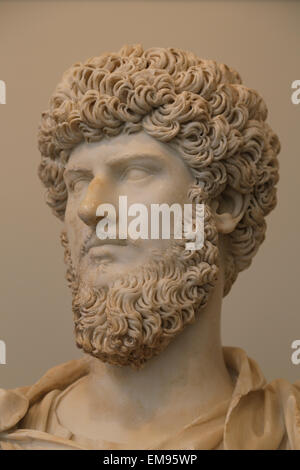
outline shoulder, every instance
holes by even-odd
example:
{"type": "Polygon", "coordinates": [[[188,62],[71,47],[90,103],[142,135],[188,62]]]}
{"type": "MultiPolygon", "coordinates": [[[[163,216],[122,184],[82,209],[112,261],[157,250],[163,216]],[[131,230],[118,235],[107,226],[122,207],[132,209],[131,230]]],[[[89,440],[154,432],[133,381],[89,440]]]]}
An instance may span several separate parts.
{"type": "Polygon", "coordinates": [[[0,389],[0,439],[1,437],[1,432],[6,432],[14,428],[18,427],[22,420],[33,423],[36,419],[36,411],[42,408],[44,413],[48,409],[51,404],[52,399],[56,396],[57,392],[61,391],[80,378],[88,373],[88,359],[85,357],[78,360],[73,360],[56,366],[48,370],[36,383],[31,386],[17,388],[8,390],[0,389]]]}
{"type": "Polygon", "coordinates": [[[270,396],[270,397],[274,396],[277,402],[277,406],[280,411],[282,429],[284,429],[284,437],[282,445],[286,448],[294,450],[300,450],[300,379],[293,384],[283,379],[277,379],[268,384],[265,391],[266,397],[270,396]]]}
{"type": "Polygon", "coordinates": [[[300,381],[292,384],[283,379],[277,379],[256,390],[251,390],[246,394],[241,396],[238,402],[231,412],[226,424],[226,440],[228,448],[243,449],[253,449],[270,450],[283,449],[300,450],[300,381]],[[240,432],[242,428],[244,432],[240,432]]]}
{"type": "Polygon", "coordinates": [[[277,379],[267,383],[257,362],[248,356],[242,348],[223,347],[224,357],[227,368],[231,371],[235,381],[234,391],[226,417],[224,431],[224,449],[300,449],[300,380],[293,384],[283,379],[277,379]]]}

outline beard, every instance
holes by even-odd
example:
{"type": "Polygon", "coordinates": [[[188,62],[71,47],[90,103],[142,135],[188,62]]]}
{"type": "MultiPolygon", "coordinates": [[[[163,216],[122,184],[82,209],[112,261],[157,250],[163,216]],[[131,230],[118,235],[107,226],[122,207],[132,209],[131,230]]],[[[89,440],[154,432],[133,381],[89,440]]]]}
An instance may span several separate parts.
{"type": "Polygon", "coordinates": [[[170,245],[167,250],[153,250],[148,263],[123,275],[116,277],[110,284],[103,287],[92,287],[83,280],[79,268],[76,272],[72,265],[70,250],[66,233],[62,232],[61,241],[65,251],[65,260],[67,267],[67,279],[72,292],[72,307],[74,318],[76,345],[87,353],[105,362],[115,365],[124,366],[129,365],[137,369],[142,367],[149,359],[160,354],[177,335],[188,325],[194,322],[200,310],[206,307],[210,293],[215,286],[218,272],[218,234],[210,207],[205,203],[204,245],[201,250],[189,251],[185,250],[186,239],[170,240],[170,245]]]}

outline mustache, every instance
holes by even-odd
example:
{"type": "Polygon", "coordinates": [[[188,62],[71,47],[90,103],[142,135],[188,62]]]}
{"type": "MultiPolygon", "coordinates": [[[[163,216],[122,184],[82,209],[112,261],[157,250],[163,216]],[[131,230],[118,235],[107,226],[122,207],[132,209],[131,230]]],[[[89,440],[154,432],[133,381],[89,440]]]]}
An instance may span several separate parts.
{"type": "Polygon", "coordinates": [[[84,241],[80,249],[80,260],[85,256],[92,247],[102,246],[106,244],[122,246],[130,245],[135,246],[139,246],[141,241],[141,240],[137,239],[137,240],[129,238],[129,237],[125,239],[121,239],[117,237],[113,239],[111,238],[101,239],[96,235],[96,230],[92,230],[87,236],[84,241]]]}

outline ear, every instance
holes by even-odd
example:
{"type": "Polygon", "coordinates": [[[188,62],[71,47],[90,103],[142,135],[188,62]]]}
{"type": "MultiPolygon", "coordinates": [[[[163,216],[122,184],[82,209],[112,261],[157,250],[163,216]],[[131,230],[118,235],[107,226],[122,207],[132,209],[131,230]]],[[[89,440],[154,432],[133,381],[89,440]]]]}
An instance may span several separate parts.
{"type": "Polygon", "coordinates": [[[219,233],[226,234],[233,232],[236,227],[242,218],[249,203],[250,196],[249,194],[245,195],[240,193],[232,188],[227,188],[229,189],[224,190],[220,197],[212,201],[211,206],[215,217],[217,229],[219,233]]]}

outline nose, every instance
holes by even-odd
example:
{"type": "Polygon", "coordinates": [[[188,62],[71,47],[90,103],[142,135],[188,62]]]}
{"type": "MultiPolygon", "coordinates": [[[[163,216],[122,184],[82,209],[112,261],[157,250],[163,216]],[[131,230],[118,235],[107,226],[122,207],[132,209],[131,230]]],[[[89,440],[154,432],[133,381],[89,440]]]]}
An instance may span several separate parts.
{"type": "Polygon", "coordinates": [[[78,209],[78,215],[82,221],[86,224],[90,226],[95,226],[102,217],[96,216],[96,211],[98,206],[102,203],[108,201],[104,200],[106,191],[108,185],[105,177],[95,177],[90,183],[87,190],[86,194],[84,198],[81,202],[78,209]]]}

